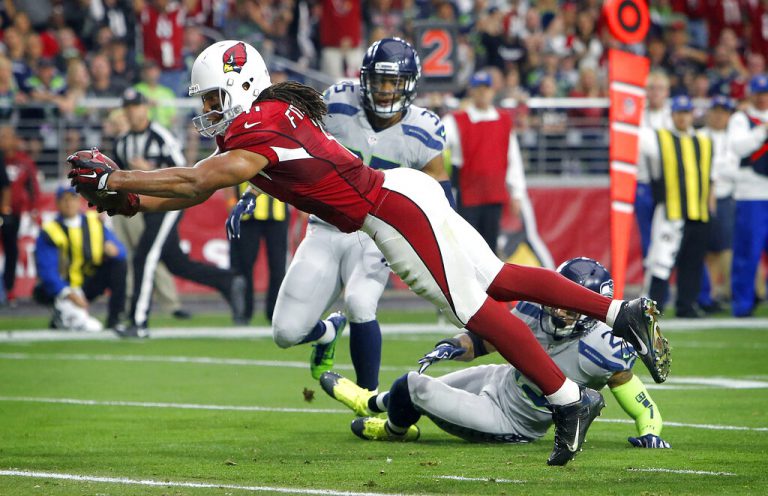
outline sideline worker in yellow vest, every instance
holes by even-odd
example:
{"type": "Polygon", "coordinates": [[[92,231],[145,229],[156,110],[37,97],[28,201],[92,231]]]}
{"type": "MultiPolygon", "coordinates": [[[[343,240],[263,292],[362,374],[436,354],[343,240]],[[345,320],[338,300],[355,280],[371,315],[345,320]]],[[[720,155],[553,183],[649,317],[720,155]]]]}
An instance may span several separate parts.
{"type": "Polygon", "coordinates": [[[700,290],[704,258],[708,243],[710,214],[716,208],[712,185],[712,144],[709,137],[693,129],[692,101],[688,96],[682,95],[673,98],[671,105],[673,125],[671,129],[662,128],[657,130],[643,129],[640,136],[640,146],[641,160],[646,160],[648,165],[647,173],[638,173],[638,182],[651,185],[655,203],[651,232],[651,242],[645,262],[645,279],[644,292],[659,303],[659,308],[663,310],[672,270],[677,268],[677,289],[676,314],[680,317],[702,317],[703,313],[696,302],[700,290]]]}
{"type": "Polygon", "coordinates": [[[121,326],[120,317],[125,305],[126,252],[123,246],[111,231],[105,227],[96,212],[81,213],[81,200],[75,189],[68,186],[60,186],[56,193],[57,215],[55,219],[45,223],[36,242],[35,255],[37,271],[41,282],[36,291],[36,299],[54,301],[54,314],[51,325],[55,328],[96,332],[103,329],[102,324],[88,313],[88,303],[109,289],[110,293],[108,308],[107,327],[113,329],[121,326]]]}

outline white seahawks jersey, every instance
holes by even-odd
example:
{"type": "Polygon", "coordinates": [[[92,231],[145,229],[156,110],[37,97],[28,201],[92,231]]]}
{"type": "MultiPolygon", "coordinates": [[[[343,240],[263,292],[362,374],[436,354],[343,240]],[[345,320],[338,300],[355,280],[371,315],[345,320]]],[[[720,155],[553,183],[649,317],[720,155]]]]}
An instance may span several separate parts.
{"type": "MultiPolygon", "coordinates": [[[[445,134],[443,125],[439,117],[431,111],[415,105],[410,106],[403,117],[397,124],[382,130],[375,130],[368,120],[360,99],[360,86],[358,82],[342,81],[328,88],[323,96],[328,108],[328,114],[324,120],[325,129],[348,149],[360,157],[365,165],[378,169],[390,169],[404,167],[420,170],[430,161],[443,152],[445,145],[445,134]]],[[[312,217],[313,222],[320,220],[312,217]]]]}
{"type": "Polygon", "coordinates": [[[328,108],[328,114],[324,121],[327,131],[346,147],[361,158],[366,165],[378,169],[387,169],[406,167],[420,170],[432,159],[443,152],[445,145],[444,127],[439,117],[427,109],[413,105],[409,107],[400,122],[384,130],[375,130],[370,124],[360,101],[360,84],[355,82],[341,82],[328,88],[323,95],[328,108]]]}
{"type": "MultiPolygon", "coordinates": [[[[550,325],[549,318],[540,305],[521,301],[513,311],[513,314],[523,320],[553,360],[568,378],[581,385],[600,391],[614,373],[631,369],[636,358],[634,350],[631,345],[612,334],[610,327],[600,322],[578,339],[555,340],[553,336],[542,329],[542,325],[550,325]]],[[[510,366],[510,370],[498,388],[500,406],[512,422],[517,424],[517,433],[535,439],[544,435],[552,422],[551,412],[546,406],[547,402],[537,387],[517,370],[510,366]]]]}

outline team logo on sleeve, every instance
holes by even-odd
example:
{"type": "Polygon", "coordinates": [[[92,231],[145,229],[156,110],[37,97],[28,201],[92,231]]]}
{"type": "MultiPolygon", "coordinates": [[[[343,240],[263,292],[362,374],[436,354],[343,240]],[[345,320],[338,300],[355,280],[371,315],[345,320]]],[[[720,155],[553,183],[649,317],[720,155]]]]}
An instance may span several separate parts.
{"type": "Polygon", "coordinates": [[[247,62],[247,55],[245,45],[243,42],[239,42],[226,50],[223,55],[223,72],[226,73],[234,71],[235,72],[240,73],[243,65],[247,62]]]}

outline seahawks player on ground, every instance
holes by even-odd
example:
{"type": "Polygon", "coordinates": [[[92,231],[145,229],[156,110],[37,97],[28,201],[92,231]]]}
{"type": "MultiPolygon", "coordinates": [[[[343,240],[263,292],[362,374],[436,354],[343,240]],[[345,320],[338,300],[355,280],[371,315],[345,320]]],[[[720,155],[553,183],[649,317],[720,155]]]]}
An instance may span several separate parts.
{"type": "MultiPolygon", "coordinates": [[[[282,347],[315,341],[310,366],[314,379],[332,368],[336,342],[349,318],[350,323],[350,351],[359,387],[372,391],[377,390],[381,350],[381,332],[376,317],[377,306],[390,273],[384,257],[369,237],[363,233],[346,234],[315,216],[310,216],[306,237],[301,243],[282,283],[275,307],[272,324],[275,342],[282,347]],[[338,312],[323,320],[319,320],[343,290],[346,317],[338,312]]],[[[423,171],[440,182],[452,203],[453,197],[442,157],[445,142],[443,124],[434,113],[412,104],[421,71],[418,55],[409,43],[397,38],[386,38],[372,44],[367,50],[361,68],[359,82],[345,81],[330,87],[323,95],[328,107],[328,115],[324,120],[325,129],[347,148],[359,156],[367,166],[380,169],[407,167],[423,171]]],[[[239,216],[245,213],[249,198],[245,195],[226,223],[230,232],[239,229],[239,216]]]]}
{"type": "MultiPolygon", "coordinates": [[[[411,441],[419,437],[417,422],[423,413],[447,432],[473,442],[530,442],[542,437],[553,423],[552,413],[537,387],[511,365],[486,365],[471,367],[436,378],[420,374],[432,363],[445,359],[470,360],[494,350],[489,343],[467,331],[438,343],[435,349],[422,358],[420,371],[407,374],[396,380],[389,391],[375,395],[361,389],[350,381],[333,372],[324,373],[320,381],[325,391],[360,415],[352,423],[352,431],[361,438],[372,440],[411,441]],[[388,419],[372,416],[387,411],[388,419]]],[[[631,371],[637,355],[631,345],[613,335],[609,327],[595,320],[574,313],[521,301],[512,312],[525,322],[565,375],[581,385],[598,390],[607,385],[623,409],[635,422],[638,436],[627,438],[633,446],[645,448],[671,448],[661,437],[662,421],[660,413],[644,385],[631,371]]],[[[608,271],[600,263],[588,258],[575,258],[562,264],[557,271],[575,282],[606,296],[613,295],[613,281],[608,271]]]]}

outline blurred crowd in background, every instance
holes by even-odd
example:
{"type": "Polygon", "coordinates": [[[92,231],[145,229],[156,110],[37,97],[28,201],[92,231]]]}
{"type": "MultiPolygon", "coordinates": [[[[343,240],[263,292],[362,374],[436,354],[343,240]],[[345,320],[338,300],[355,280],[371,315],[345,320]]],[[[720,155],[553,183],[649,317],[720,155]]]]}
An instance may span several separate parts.
{"type": "MultiPolygon", "coordinates": [[[[457,92],[446,94],[421,92],[422,104],[442,113],[458,106],[471,74],[482,67],[492,70],[499,104],[518,107],[516,127],[561,137],[561,148],[582,144],[583,136],[569,132],[569,128],[604,128],[607,109],[599,105],[567,110],[527,111],[524,104],[531,97],[606,97],[606,50],[616,44],[601,19],[601,0],[184,0],[1,0],[0,5],[0,121],[17,126],[24,147],[48,177],[57,177],[62,151],[82,148],[85,144],[104,143],[126,129],[118,104],[88,105],[87,97],[118,97],[126,87],[134,85],[154,104],[153,119],[177,131],[186,146],[189,162],[198,157],[198,138],[187,131],[187,114],[169,100],[186,96],[189,69],[196,56],[214,39],[242,39],[262,52],[276,78],[291,77],[321,88],[343,77],[356,77],[363,52],[370,42],[390,35],[412,39],[414,22],[430,19],[458,25],[459,65],[457,92]],[[290,61],[290,68],[279,61],[290,61]]],[[[751,76],[764,72],[768,41],[768,2],[761,0],[651,0],[652,27],[645,43],[624,48],[650,57],[652,69],[669,75],[671,95],[686,93],[698,100],[722,93],[741,100],[751,76]]],[[[528,166],[538,172],[607,172],[605,165],[584,167],[556,157],[528,166]]],[[[586,141],[594,141],[601,160],[608,138],[586,129],[586,141]]],[[[533,135],[521,135],[521,145],[529,150],[548,144],[533,135]]],[[[700,120],[707,106],[704,101],[696,115],[700,120]]]]}

